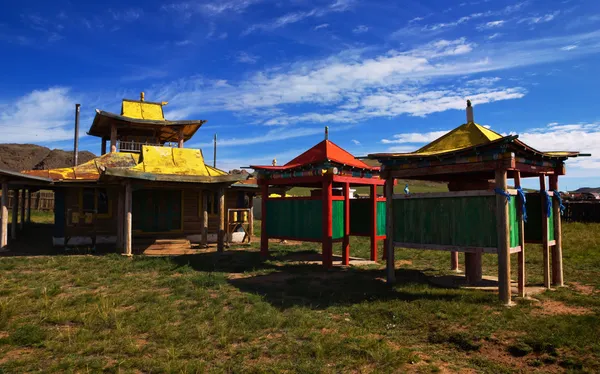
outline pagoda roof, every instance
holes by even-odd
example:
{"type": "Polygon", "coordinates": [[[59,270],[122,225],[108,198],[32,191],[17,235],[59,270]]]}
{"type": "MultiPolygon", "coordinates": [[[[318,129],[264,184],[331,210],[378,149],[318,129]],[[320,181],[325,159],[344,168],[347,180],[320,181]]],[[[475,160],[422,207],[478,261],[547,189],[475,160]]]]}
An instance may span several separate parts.
{"type": "Polygon", "coordinates": [[[328,139],[322,141],[303,153],[282,166],[269,166],[251,165],[250,167],[257,170],[287,170],[299,168],[306,166],[313,165],[325,162],[331,162],[355,168],[370,170],[379,170],[379,168],[370,166],[362,161],[357,159],[351,154],[328,139]]]}

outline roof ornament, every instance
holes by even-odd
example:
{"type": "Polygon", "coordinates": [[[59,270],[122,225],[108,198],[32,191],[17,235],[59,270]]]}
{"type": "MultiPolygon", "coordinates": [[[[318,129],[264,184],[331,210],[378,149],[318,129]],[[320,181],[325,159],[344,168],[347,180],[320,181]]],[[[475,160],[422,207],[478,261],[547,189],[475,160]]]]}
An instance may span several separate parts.
{"type": "Polygon", "coordinates": [[[277,160],[274,158],[272,161],[272,166],[277,166],[277,160]]]}
{"type": "Polygon", "coordinates": [[[325,128],[325,140],[328,140],[329,138],[329,128],[327,125],[325,128]]]}
{"type": "Polygon", "coordinates": [[[145,94],[146,93],[142,92],[140,94],[140,101],[143,102],[145,101],[145,94]]]}
{"type": "Polygon", "coordinates": [[[467,100],[467,106],[466,110],[467,118],[467,123],[474,123],[474,121],[473,108],[470,100],[467,100]]]}

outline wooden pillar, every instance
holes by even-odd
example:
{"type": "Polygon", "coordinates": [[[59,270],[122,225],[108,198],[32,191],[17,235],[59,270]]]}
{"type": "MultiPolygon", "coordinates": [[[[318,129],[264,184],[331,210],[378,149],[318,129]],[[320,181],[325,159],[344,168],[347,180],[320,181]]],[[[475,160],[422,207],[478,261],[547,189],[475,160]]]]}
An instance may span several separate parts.
{"type": "Polygon", "coordinates": [[[178,130],[178,148],[183,148],[184,146],[184,139],[183,128],[182,128],[178,130]]]}
{"type": "Polygon", "coordinates": [[[539,179],[540,181],[541,215],[542,213],[542,241],[543,261],[544,287],[549,288],[551,284],[550,279],[550,264],[549,241],[548,218],[547,212],[547,208],[546,183],[545,175],[540,175],[539,179]]]}
{"type": "Polygon", "coordinates": [[[207,247],[208,245],[208,191],[204,190],[202,192],[202,236],[201,243],[202,247],[207,247]]]}
{"type": "Polygon", "coordinates": [[[121,251],[125,254],[125,242],[124,238],[125,232],[125,189],[122,185],[118,187],[117,216],[117,230],[116,249],[121,251]]]}
{"type": "Polygon", "coordinates": [[[107,154],[106,153],[106,143],[107,139],[103,137],[101,140],[101,155],[107,154]]]}
{"type": "MultiPolygon", "coordinates": [[[[561,213],[560,209],[560,205],[557,198],[553,197],[553,212],[554,236],[555,244],[552,248],[552,285],[557,286],[564,286],[563,274],[562,251],[561,213]]],[[[549,178],[550,189],[558,192],[559,185],[558,184],[558,175],[551,175],[549,178]]]]}
{"type": "MultiPolygon", "coordinates": [[[[517,196],[517,210],[519,229],[519,243],[521,250],[518,254],[518,297],[524,297],[525,295],[526,274],[525,269],[525,238],[523,212],[522,205],[523,207],[523,202],[521,201],[519,196],[517,196]]],[[[515,187],[517,188],[521,187],[521,181],[520,172],[515,171],[514,180],[515,187]]]]}
{"type": "Polygon", "coordinates": [[[451,270],[454,271],[458,272],[459,270],[459,257],[458,252],[454,251],[453,250],[450,254],[451,270]]]}
{"type": "Polygon", "coordinates": [[[16,238],[18,221],[19,193],[18,189],[14,189],[16,190],[13,190],[12,211],[11,235],[11,239],[15,240],[16,238]]]}
{"type": "Polygon", "coordinates": [[[395,250],[393,241],[394,239],[394,232],[393,195],[394,179],[390,177],[386,179],[385,185],[386,207],[386,237],[385,241],[386,263],[386,273],[387,283],[391,284],[395,283],[395,250]]]}
{"type": "Polygon", "coordinates": [[[268,256],[269,251],[268,246],[267,220],[267,202],[269,195],[267,182],[266,181],[261,184],[261,242],[260,251],[262,256],[268,256]]]}
{"type": "Polygon", "coordinates": [[[350,225],[350,184],[345,182],[344,187],[344,237],[342,247],[342,265],[349,265],[350,261],[350,225]]]}
{"type": "Polygon", "coordinates": [[[124,249],[125,251],[125,255],[132,256],[132,189],[131,185],[128,181],[125,186],[125,222],[125,231],[124,235],[125,243],[124,249]]]}
{"type": "Polygon", "coordinates": [[[7,208],[8,200],[8,184],[5,180],[2,183],[2,191],[1,202],[0,206],[1,212],[0,249],[1,250],[5,250],[8,243],[8,206],[7,208]]]}
{"type": "Polygon", "coordinates": [[[322,241],[322,263],[325,268],[331,268],[333,264],[332,231],[332,180],[330,176],[325,176],[322,183],[322,223],[323,225],[322,230],[323,234],[322,241]]]}
{"type": "Polygon", "coordinates": [[[110,141],[111,149],[111,153],[113,153],[117,151],[116,147],[117,137],[117,129],[115,124],[113,123],[111,126],[110,141]]]}
{"type": "Polygon", "coordinates": [[[224,252],[225,227],[225,188],[221,185],[218,190],[218,200],[219,224],[217,242],[217,252],[224,252]]]}
{"type": "Polygon", "coordinates": [[[474,285],[478,283],[482,280],[482,252],[478,251],[473,253],[466,252],[464,256],[465,262],[465,271],[466,283],[470,285],[474,285]]]}
{"type": "Polygon", "coordinates": [[[252,238],[254,234],[254,194],[249,194],[249,202],[248,206],[249,210],[249,218],[248,216],[249,224],[248,232],[249,238],[249,244],[252,243],[252,238]]]}
{"type": "Polygon", "coordinates": [[[24,188],[20,190],[20,215],[19,230],[23,230],[25,221],[25,213],[26,195],[26,191],[24,188]]]}
{"type": "Polygon", "coordinates": [[[370,261],[377,261],[377,252],[378,248],[377,235],[377,185],[370,185],[371,207],[370,211],[371,219],[368,221],[371,223],[370,232],[370,261]]]}
{"type": "MultiPolygon", "coordinates": [[[[511,281],[510,276],[511,272],[510,263],[510,243],[509,220],[509,207],[506,196],[500,194],[496,194],[497,216],[498,253],[498,273],[499,297],[501,301],[508,305],[511,304],[511,281]]],[[[507,171],[504,169],[495,170],[495,187],[507,191],[507,171]]]]}
{"type": "Polygon", "coordinates": [[[31,190],[27,190],[27,212],[26,214],[27,218],[26,220],[29,225],[31,222],[31,203],[32,205],[31,196],[31,190]]]}

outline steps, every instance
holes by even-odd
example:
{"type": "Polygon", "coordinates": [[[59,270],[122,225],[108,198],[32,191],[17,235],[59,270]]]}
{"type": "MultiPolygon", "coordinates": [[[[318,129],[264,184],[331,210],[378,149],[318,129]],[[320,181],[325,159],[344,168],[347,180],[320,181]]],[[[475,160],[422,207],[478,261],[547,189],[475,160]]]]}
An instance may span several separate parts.
{"type": "Polygon", "coordinates": [[[147,239],[143,238],[137,239],[137,237],[134,241],[134,247],[136,253],[151,253],[155,254],[164,252],[165,254],[182,252],[186,252],[191,249],[191,242],[187,239],[147,239]]]}

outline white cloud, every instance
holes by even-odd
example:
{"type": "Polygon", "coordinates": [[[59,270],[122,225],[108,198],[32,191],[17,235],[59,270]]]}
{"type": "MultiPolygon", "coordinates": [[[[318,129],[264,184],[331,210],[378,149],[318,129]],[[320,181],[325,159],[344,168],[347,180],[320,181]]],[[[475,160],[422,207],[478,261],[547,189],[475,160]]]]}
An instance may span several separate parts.
{"type": "Polygon", "coordinates": [[[487,36],[488,41],[489,40],[493,40],[503,35],[502,33],[494,33],[494,34],[487,36]]]}
{"type": "Polygon", "coordinates": [[[361,145],[361,142],[355,139],[350,140],[356,145],[361,145]]]}
{"type": "Polygon", "coordinates": [[[193,14],[201,14],[207,17],[214,17],[219,16],[225,13],[242,13],[250,6],[263,1],[261,0],[224,0],[220,1],[205,2],[189,1],[171,3],[162,5],[161,9],[164,11],[177,13],[185,19],[189,19],[193,14]]]}
{"type": "Polygon", "coordinates": [[[570,51],[575,49],[579,46],[575,45],[569,45],[559,48],[564,51],[570,51]]]}
{"type": "Polygon", "coordinates": [[[237,54],[236,59],[237,61],[242,63],[253,64],[257,62],[259,58],[258,56],[247,53],[242,51],[237,54]]]}
{"type": "MultiPolygon", "coordinates": [[[[45,90],[36,90],[14,101],[0,105],[0,127],[2,131],[2,142],[11,143],[31,143],[60,141],[73,138],[74,107],[75,101],[69,94],[69,88],[56,87],[45,90]]],[[[81,136],[86,132],[80,131],[81,136]]]]}
{"type": "Polygon", "coordinates": [[[476,79],[470,80],[466,82],[467,85],[476,86],[490,86],[500,81],[502,79],[498,77],[483,77],[476,79]]]}
{"type": "Polygon", "coordinates": [[[313,30],[316,30],[314,31],[321,29],[328,28],[329,26],[329,24],[327,23],[323,23],[325,24],[321,24],[314,27],[313,30]]]}
{"type": "Polygon", "coordinates": [[[113,20],[120,22],[132,22],[137,20],[143,15],[143,11],[140,9],[131,9],[117,10],[109,9],[110,14],[111,13],[113,20]]]}
{"type": "Polygon", "coordinates": [[[428,143],[446,134],[449,130],[428,132],[424,133],[406,133],[393,135],[393,139],[382,139],[381,142],[385,144],[392,144],[415,143],[428,143]]]}
{"type": "Polygon", "coordinates": [[[526,17],[521,19],[516,22],[521,23],[526,23],[532,25],[536,24],[549,22],[555,19],[558,14],[559,16],[560,12],[561,11],[557,11],[550,13],[540,16],[526,17]]]}
{"type": "Polygon", "coordinates": [[[308,18],[317,17],[322,17],[330,13],[344,12],[350,9],[354,2],[350,0],[338,0],[327,6],[314,8],[306,11],[299,11],[288,13],[269,22],[256,24],[252,25],[245,30],[241,35],[247,35],[257,31],[272,31],[304,20],[308,18]]]}
{"type": "Polygon", "coordinates": [[[477,29],[482,30],[497,28],[501,27],[507,22],[503,20],[496,20],[498,21],[493,21],[487,22],[478,26],[477,25],[477,29]]]}
{"type": "Polygon", "coordinates": [[[358,34],[364,33],[368,31],[369,29],[370,28],[364,25],[360,25],[353,29],[353,33],[358,34]]]}
{"type": "Polygon", "coordinates": [[[186,39],[187,40],[183,40],[175,42],[175,45],[178,46],[187,46],[194,43],[190,40],[186,39]]]}

